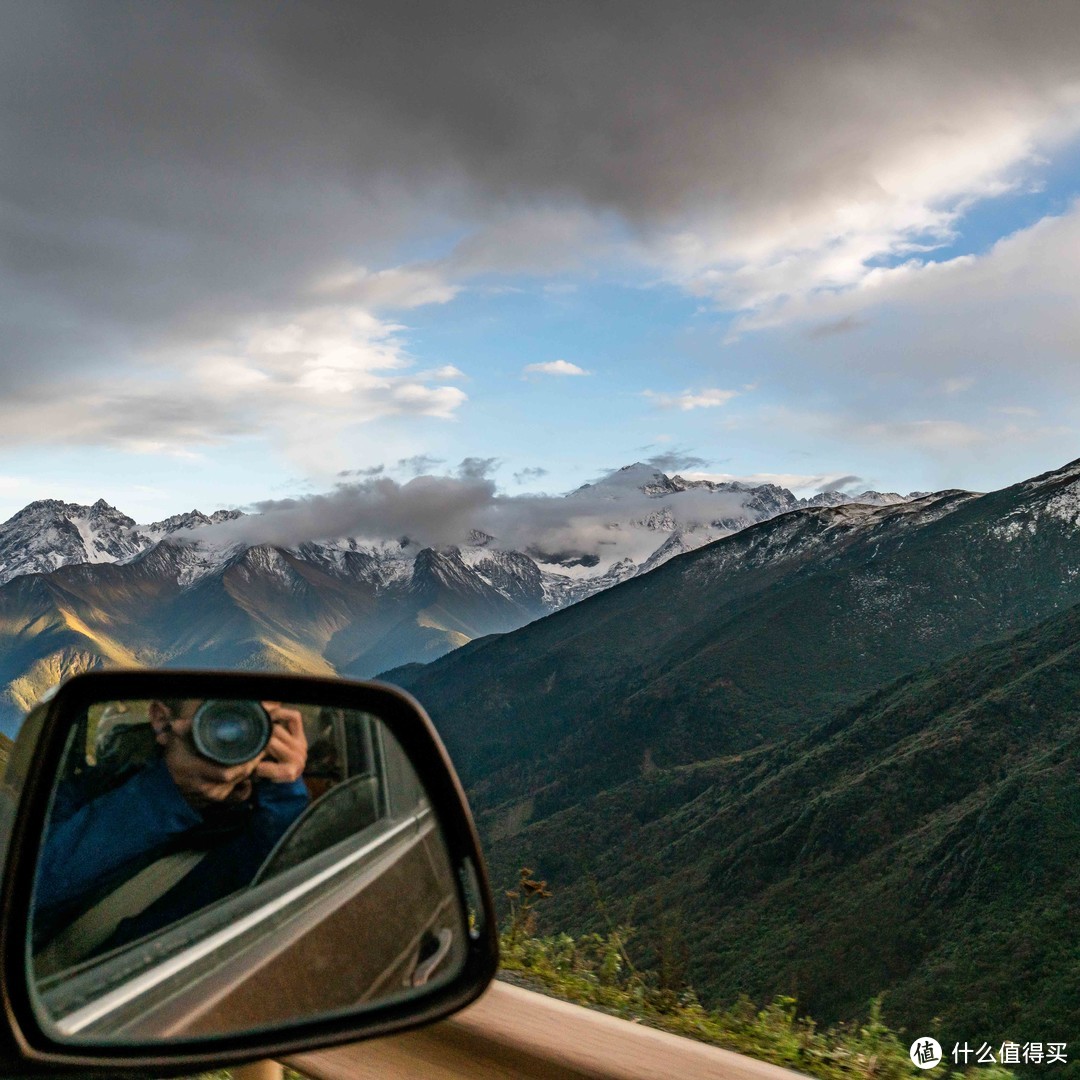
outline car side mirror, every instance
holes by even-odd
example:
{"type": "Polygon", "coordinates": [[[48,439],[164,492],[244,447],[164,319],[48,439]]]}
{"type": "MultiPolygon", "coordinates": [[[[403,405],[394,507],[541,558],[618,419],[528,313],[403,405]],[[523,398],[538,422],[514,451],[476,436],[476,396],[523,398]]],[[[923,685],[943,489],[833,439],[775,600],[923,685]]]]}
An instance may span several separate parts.
{"type": "Polygon", "coordinates": [[[479,996],[498,966],[492,895],[464,794],[430,720],[412,698],[390,686],[291,676],[141,671],[85,674],[69,680],[25,721],[0,784],[0,809],[11,822],[0,906],[0,949],[7,1032],[0,1031],[0,1064],[26,1072],[165,1070],[190,1071],[386,1034],[446,1016],[479,996]]]}

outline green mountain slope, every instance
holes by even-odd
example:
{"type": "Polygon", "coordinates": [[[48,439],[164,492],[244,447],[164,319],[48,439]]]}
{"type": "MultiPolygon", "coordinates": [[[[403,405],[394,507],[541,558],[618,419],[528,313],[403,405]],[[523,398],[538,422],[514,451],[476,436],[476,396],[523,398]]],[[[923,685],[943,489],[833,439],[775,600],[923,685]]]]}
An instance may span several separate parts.
{"type": "Polygon", "coordinates": [[[546,920],[569,930],[608,929],[608,919],[635,925],[639,944],[656,964],[680,963],[697,989],[723,1003],[744,992],[759,1001],[790,992],[810,1014],[825,1022],[861,1012],[870,997],[886,990],[885,1017],[914,1035],[938,1029],[940,1042],[1075,1041],[1080,1037],[1080,940],[1074,931],[1080,884],[1080,606],[1013,638],[903,679],[783,746],[684,766],[661,767],[524,828],[507,813],[489,815],[485,824],[495,882],[512,882],[521,863],[541,868],[556,894],[546,920]]]}
{"type": "Polygon", "coordinates": [[[161,544],[129,563],[65,566],[46,574],[26,574],[0,586],[0,729],[12,732],[30,704],[62,677],[96,667],[161,666],[285,671],[366,676],[405,657],[433,658],[471,638],[516,626],[532,616],[528,597],[495,588],[467,569],[456,556],[421,551],[411,580],[395,590],[383,590],[360,558],[324,565],[291,551],[264,546],[243,550],[192,582],[185,578],[193,552],[179,545],[161,544]]]}
{"type": "Polygon", "coordinates": [[[520,815],[552,813],[652,767],[669,767],[747,751],[797,734],[885,681],[1033,624],[1080,600],[1080,461],[1058,471],[986,496],[946,493],[900,506],[823,508],[797,511],[747,529],[508,635],[475,641],[432,664],[388,673],[411,689],[430,710],[481,812],[502,807],[520,815]]]}

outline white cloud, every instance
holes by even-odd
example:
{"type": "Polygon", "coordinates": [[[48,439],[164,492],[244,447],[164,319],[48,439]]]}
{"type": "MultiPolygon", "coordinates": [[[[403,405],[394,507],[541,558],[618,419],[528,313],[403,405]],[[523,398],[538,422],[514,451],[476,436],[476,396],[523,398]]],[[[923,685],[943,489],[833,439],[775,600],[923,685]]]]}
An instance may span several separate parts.
{"type": "Polygon", "coordinates": [[[432,384],[464,376],[454,365],[413,373],[400,325],[383,321],[363,308],[338,304],[295,311],[283,317],[256,319],[227,338],[183,345],[183,365],[165,349],[154,354],[143,365],[131,365],[123,376],[95,382],[84,378],[70,381],[62,395],[27,388],[0,431],[0,445],[21,445],[42,442],[113,446],[135,453],[191,458],[198,455],[194,447],[218,444],[239,436],[265,436],[286,453],[306,462],[334,459],[334,440],[349,428],[396,415],[452,420],[468,396],[457,387],[432,384]]]}
{"type": "Polygon", "coordinates": [[[666,394],[649,390],[643,391],[643,395],[653,401],[658,407],[666,409],[674,408],[683,411],[688,411],[701,408],[713,408],[723,406],[739,395],[738,391],[726,390],[715,388],[707,388],[696,391],[686,390],[679,394],[666,394]]]}
{"type": "Polygon", "coordinates": [[[942,392],[947,395],[952,395],[966,391],[972,388],[976,382],[976,378],[969,376],[963,376],[945,379],[941,385],[942,392]]]}
{"type": "Polygon", "coordinates": [[[312,286],[312,294],[321,298],[327,297],[372,311],[391,309],[410,309],[430,304],[446,304],[460,292],[460,286],[449,282],[442,268],[434,264],[418,264],[413,266],[400,266],[372,272],[362,267],[349,268],[323,277],[312,286]]]}
{"type": "MultiPolygon", "coordinates": [[[[488,458],[465,458],[458,467],[456,476],[418,475],[404,484],[382,474],[340,484],[328,493],[255,504],[259,513],[198,532],[200,539],[215,535],[228,540],[291,545],[314,539],[345,536],[395,540],[407,535],[415,544],[440,546],[465,542],[474,528],[490,534],[499,547],[530,551],[540,559],[587,556],[604,566],[625,557],[643,561],[663,542],[664,535],[645,523],[663,507],[683,529],[698,532],[704,539],[721,535],[727,530],[718,520],[745,514],[747,497],[739,492],[714,492],[692,489],[657,498],[647,495],[616,472],[575,490],[568,496],[499,493],[489,474],[498,463],[488,458]]],[[[537,478],[535,469],[521,479],[537,478]]]]}
{"type": "Polygon", "coordinates": [[[909,421],[885,423],[866,423],[853,429],[852,434],[861,439],[878,444],[897,444],[935,451],[948,451],[984,442],[990,437],[988,432],[973,425],[954,420],[942,419],[922,419],[909,421]]]}
{"type": "Polygon", "coordinates": [[[1080,347],[1080,223],[1080,203],[1061,215],[1048,217],[1001,240],[982,256],[964,256],[938,263],[911,262],[895,268],[875,270],[859,288],[848,293],[800,298],[751,323],[760,328],[802,328],[845,319],[857,320],[859,328],[821,343],[804,343],[794,350],[792,367],[806,366],[808,350],[816,357],[827,355],[851,373],[887,370],[921,375],[950,393],[981,402],[1003,388],[1002,376],[1008,376],[1013,394],[1031,388],[1080,389],[1080,369],[1075,360],[1080,347]]]}
{"type": "Polygon", "coordinates": [[[721,473],[706,471],[682,473],[686,480],[705,480],[717,483],[738,482],[754,486],[770,484],[790,489],[795,495],[804,496],[826,490],[834,490],[849,486],[842,482],[852,480],[852,474],[841,472],[810,474],[760,472],[748,474],[721,473]]]}
{"type": "MultiPolygon", "coordinates": [[[[937,102],[934,121],[918,122],[919,111],[932,89],[913,87],[898,96],[907,114],[890,116],[879,131],[867,134],[861,148],[847,147],[851,171],[833,173],[830,183],[739,217],[703,215],[687,222],[685,230],[653,239],[652,254],[676,281],[695,294],[712,298],[719,306],[753,312],[736,330],[761,325],[775,308],[821,293],[845,293],[871,281],[881,260],[914,258],[955,239],[965,213],[977,202],[1028,186],[1031,170],[1044,162],[1044,153],[1080,133],[1080,99],[1075,82],[1034,94],[983,87],[983,92],[937,102]]],[[[895,93],[899,87],[882,78],[870,94],[895,93]]],[[[838,118],[837,136],[856,119],[858,109],[838,118]]],[[[913,69],[889,74],[903,81],[916,77],[913,69]]],[[[820,158],[811,168],[825,169],[820,158]]],[[[880,98],[870,108],[883,108],[880,98]]],[[[804,148],[812,161],[815,151],[804,148]]]]}
{"type": "Polygon", "coordinates": [[[592,373],[571,362],[560,359],[559,360],[530,364],[523,368],[523,373],[557,376],[585,376],[592,373]]]}
{"type": "Polygon", "coordinates": [[[436,368],[423,371],[417,372],[415,377],[418,379],[437,380],[453,380],[466,379],[467,377],[463,371],[454,365],[450,364],[446,364],[436,368]]]}

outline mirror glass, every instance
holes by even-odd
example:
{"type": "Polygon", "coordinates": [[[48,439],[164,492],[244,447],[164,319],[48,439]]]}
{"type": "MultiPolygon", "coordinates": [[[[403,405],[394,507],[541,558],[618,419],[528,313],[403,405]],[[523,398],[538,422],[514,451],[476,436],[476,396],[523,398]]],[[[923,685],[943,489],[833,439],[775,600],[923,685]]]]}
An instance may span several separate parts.
{"type": "Polygon", "coordinates": [[[44,1028],[57,1041],[81,1044],[205,1037],[273,1027],[419,995],[460,973],[469,929],[438,822],[411,763],[385,722],[371,713],[292,702],[188,699],[101,701],[73,724],[54,789],[37,868],[29,933],[30,981],[44,1028]]]}

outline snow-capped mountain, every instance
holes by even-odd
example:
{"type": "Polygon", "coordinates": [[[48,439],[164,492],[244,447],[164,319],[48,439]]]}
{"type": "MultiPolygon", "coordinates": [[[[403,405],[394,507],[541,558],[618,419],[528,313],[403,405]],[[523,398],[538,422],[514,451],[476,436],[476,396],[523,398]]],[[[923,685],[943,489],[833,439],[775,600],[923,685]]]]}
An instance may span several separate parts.
{"type": "Polygon", "coordinates": [[[367,677],[411,661],[427,661],[478,637],[509,631],[658,567],[673,557],[804,504],[783,488],[693,481],[635,464],[566,496],[561,526],[512,545],[476,528],[464,543],[435,548],[409,540],[350,536],[312,539],[288,547],[256,542],[258,519],[235,510],[191,511],[143,525],[101,500],[91,506],[48,500],[33,502],[0,526],[0,624],[16,636],[0,641],[0,686],[7,686],[8,716],[14,715],[55,679],[91,666],[140,664],[291,669],[367,677]]]}
{"type": "MultiPolygon", "coordinates": [[[[598,551],[547,551],[530,544],[526,552],[506,548],[494,537],[475,529],[468,544],[455,548],[465,573],[514,599],[540,602],[551,611],[657,566],[674,556],[771,517],[805,506],[850,504],[889,505],[913,498],[869,491],[857,497],[834,491],[801,500],[781,486],[687,480],[678,475],[670,477],[650,466],[636,462],[567,495],[569,507],[579,506],[611,533],[611,542],[597,544],[598,551]]],[[[172,550],[157,559],[162,571],[171,563],[181,584],[190,585],[200,576],[221,568],[243,543],[234,537],[221,539],[212,528],[202,539],[201,530],[244,516],[238,509],[222,509],[208,515],[196,509],[142,525],[102,500],[90,506],[51,500],[33,502],[0,526],[0,585],[24,574],[47,573],[64,566],[105,563],[125,564],[143,558],[157,545],[167,541],[172,550]]],[[[305,542],[289,550],[333,576],[364,577],[379,589],[391,589],[411,581],[420,546],[412,542],[347,537],[305,542]]]]}
{"type": "Polygon", "coordinates": [[[41,500],[25,507],[0,527],[0,583],[26,573],[46,573],[62,565],[122,561],[135,555],[148,544],[144,539],[133,534],[136,522],[101,500],[89,507],[52,500],[41,500]]]}
{"type": "Polygon", "coordinates": [[[50,572],[62,566],[107,563],[125,563],[139,556],[159,541],[176,532],[218,523],[241,516],[238,510],[220,510],[209,517],[197,511],[175,515],[163,521],[141,525],[101,499],[90,506],[48,499],[32,502],[0,526],[0,585],[24,574],[50,572]]]}
{"type": "MultiPolygon", "coordinates": [[[[543,792],[544,815],[560,813],[581,798],[662,769],[698,762],[714,764],[809,730],[879,686],[980,645],[998,642],[1080,606],[1080,464],[1079,460],[1025,482],[983,495],[953,490],[891,503],[806,506],[749,527],[541,620],[425,665],[391,674],[428,706],[474,798],[479,821],[532,829],[533,793],[543,792]]],[[[1068,682],[1041,684],[1042,672],[1014,667],[1007,679],[1024,705],[1011,713],[1002,707],[1000,694],[977,689],[982,671],[969,666],[961,683],[1022,742],[1040,721],[1035,708],[1039,685],[1054,686],[1055,703],[1070,701],[1068,682]]],[[[952,754],[952,743],[926,746],[919,735],[908,764],[952,754]]],[[[1054,652],[1066,672],[1075,636],[1054,652]]],[[[795,847],[806,845],[806,831],[796,830],[795,847]]],[[[964,712],[964,730],[981,732],[964,712]]],[[[830,739],[840,725],[817,731],[830,739]]],[[[997,766],[996,743],[986,757],[997,766]]]]}

